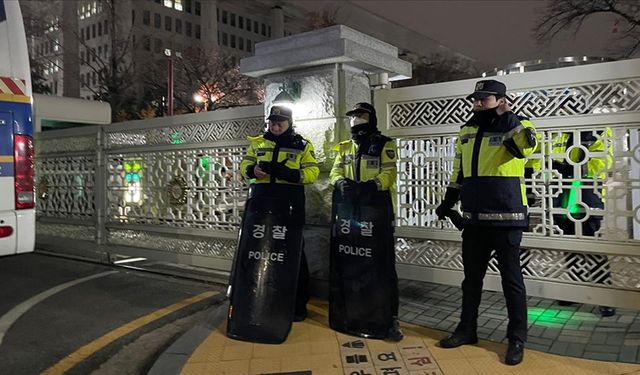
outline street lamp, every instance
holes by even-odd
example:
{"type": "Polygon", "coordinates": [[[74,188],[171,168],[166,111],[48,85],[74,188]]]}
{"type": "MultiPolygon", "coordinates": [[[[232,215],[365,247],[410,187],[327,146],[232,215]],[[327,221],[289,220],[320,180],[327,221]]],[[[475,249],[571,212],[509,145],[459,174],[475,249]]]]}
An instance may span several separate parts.
{"type": "Polygon", "coordinates": [[[174,83],[173,70],[173,53],[174,51],[177,58],[182,58],[181,53],[167,48],[164,51],[165,57],[166,55],[168,60],[167,69],[168,73],[167,74],[167,99],[168,97],[167,104],[167,116],[173,116],[173,87],[174,83]]]}

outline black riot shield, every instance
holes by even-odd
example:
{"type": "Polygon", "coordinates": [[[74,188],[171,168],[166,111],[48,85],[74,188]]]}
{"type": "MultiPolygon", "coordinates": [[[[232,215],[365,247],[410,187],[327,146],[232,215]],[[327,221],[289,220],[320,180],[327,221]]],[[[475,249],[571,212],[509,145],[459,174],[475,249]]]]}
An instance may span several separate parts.
{"type": "Polygon", "coordinates": [[[354,335],[381,339],[385,338],[390,327],[395,310],[393,299],[397,297],[394,292],[397,281],[395,277],[393,243],[392,210],[388,193],[379,192],[366,196],[361,195],[353,201],[344,198],[335,190],[333,196],[330,261],[330,303],[329,316],[330,326],[337,331],[354,335]]]}
{"type": "Polygon", "coordinates": [[[234,257],[233,266],[227,293],[230,299],[227,328],[227,335],[233,339],[265,343],[280,343],[285,340],[291,328],[294,311],[297,282],[302,250],[302,224],[294,222],[291,215],[291,206],[285,201],[261,197],[260,199],[252,198],[247,201],[240,231],[238,248],[234,257]]]}

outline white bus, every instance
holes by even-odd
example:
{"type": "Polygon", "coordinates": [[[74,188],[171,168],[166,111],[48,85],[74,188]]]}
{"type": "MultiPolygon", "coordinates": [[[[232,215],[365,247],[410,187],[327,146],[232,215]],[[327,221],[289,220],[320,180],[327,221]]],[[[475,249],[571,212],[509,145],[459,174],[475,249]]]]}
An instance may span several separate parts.
{"type": "Polygon", "coordinates": [[[32,107],[32,96],[28,52],[22,17],[18,0],[0,0],[0,256],[34,251],[35,241],[35,208],[32,107]]]}

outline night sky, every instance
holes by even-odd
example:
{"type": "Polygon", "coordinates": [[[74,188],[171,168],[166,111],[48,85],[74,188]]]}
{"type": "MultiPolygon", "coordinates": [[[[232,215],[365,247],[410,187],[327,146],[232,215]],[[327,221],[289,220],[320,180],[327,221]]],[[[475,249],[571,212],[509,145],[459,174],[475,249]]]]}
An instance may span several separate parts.
{"type": "MultiPolygon", "coordinates": [[[[532,35],[532,30],[541,14],[541,10],[547,2],[543,0],[451,0],[446,1],[424,0],[350,0],[349,2],[365,8],[376,14],[407,27],[431,38],[450,48],[491,66],[502,66],[519,61],[582,55],[610,57],[613,52],[608,50],[612,39],[618,34],[613,34],[615,17],[608,15],[600,15],[583,25],[583,29],[576,35],[566,33],[549,45],[538,45],[532,35]]],[[[302,1],[312,8],[332,7],[339,6],[341,1],[302,1]]]]}

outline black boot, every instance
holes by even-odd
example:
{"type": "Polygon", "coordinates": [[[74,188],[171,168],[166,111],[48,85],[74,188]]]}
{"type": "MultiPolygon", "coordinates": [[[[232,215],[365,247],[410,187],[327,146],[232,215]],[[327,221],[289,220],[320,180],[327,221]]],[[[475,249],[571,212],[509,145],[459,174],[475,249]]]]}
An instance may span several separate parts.
{"type": "Polygon", "coordinates": [[[445,348],[455,348],[464,345],[476,344],[478,341],[477,336],[466,335],[461,333],[454,332],[453,334],[443,339],[439,342],[440,347],[445,348]]]}
{"type": "Polygon", "coordinates": [[[601,316],[604,317],[610,317],[615,315],[616,313],[616,309],[608,306],[599,306],[599,311],[601,316]]]}
{"type": "Polygon", "coordinates": [[[390,341],[398,342],[402,340],[403,338],[403,333],[400,328],[398,319],[394,317],[391,325],[387,333],[386,339],[390,341]]]}
{"type": "Polygon", "coordinates": [[[519,340],[509,340],[508,347],[505,356],[505,364],[510,365],[516,365],[522,362],[524,354],[524,343],[519,340]]]}

